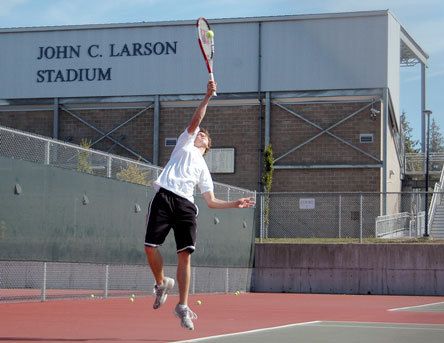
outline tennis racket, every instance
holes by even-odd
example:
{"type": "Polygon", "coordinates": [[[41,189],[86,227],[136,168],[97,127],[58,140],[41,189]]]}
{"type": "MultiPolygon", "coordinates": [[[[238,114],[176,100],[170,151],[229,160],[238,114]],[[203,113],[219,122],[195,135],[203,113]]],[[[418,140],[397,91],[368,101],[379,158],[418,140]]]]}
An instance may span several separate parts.
{"type": "MultiPolygon", "coordinates": [[[[214,47],[214,32],[212,31],[208,22],[205,18],[202,17],[197,20],[196,27],[197,25],[198,39],[199,45],[204,58],[209,75],[210,80],[214,81],[213,67],[214,47]]],[[[214,92],[212,96],[217,96],[216,92],[214,92]]]]}

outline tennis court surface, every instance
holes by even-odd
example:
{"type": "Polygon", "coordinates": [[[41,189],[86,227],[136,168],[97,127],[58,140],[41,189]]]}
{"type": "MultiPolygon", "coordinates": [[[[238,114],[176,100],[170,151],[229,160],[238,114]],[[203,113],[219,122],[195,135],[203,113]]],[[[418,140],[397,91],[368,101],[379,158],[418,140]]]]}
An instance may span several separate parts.
{"type": "Polygon", "coordinates": [[[444,332],[444,297],[349,295],[339,295],[243,293],[239,295],[231,294],[195,294],[190,297],[190,307],[200,316],[195,322],[196,331],[187,331],[181,328],[178,320],[172,313],[178,297],[171,295],[166,304],[158,310],[152,310],[153,296],[136,297],[134,301],[126,297],[102,299],[88,297],[84,299],[18,303],[0,303],[0,341],[5,342],[286,342],[443,342],[444,332]]]}

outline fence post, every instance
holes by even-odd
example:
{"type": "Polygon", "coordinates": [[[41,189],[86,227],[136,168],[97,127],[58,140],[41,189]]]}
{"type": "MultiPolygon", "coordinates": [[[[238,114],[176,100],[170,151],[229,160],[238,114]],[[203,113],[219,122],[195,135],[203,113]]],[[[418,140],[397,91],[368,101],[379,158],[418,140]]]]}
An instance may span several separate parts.
{"type": "Polygon", "coordinates": [[[195,294],[195,287],[196,271],[196,267],[192,267],[192,282],[191,293],[194,294],[195,294]]]}
{"type": "Polygon", "coordinates": [[[45,165],[49,165],[50,163],[50,144],[51,144],[49,140],[47,142],[46,140],[45,149],[45,159],[44,163],[45,165]]]}
{"type": "Polygon", "coordinates": [[[112,158],[113,157],[109,156],[107,158],[107,177],[110,178],[112,177],[112,158]]]}
{"type": "Polygon", "coordinates": [[[264,200],[263,193],[259,193],[260,199],[260,241],[261,243],[264,237],[264,200]]]}
{"type": "Polygon", "coordinates": [[[107,298],[108,298],[109,282],[109,265],[106,265],[105,268],[105,282],[104,297],[107,298]]]}
{"type": "Polygon", "coordinates": [[[363,229],[363,196],[361,193],[360,198],[360,243],[362,243],[363,229]]]}
{"type": "Polygon", "coordinates": [[[225,286],[225,293],[228,293],[229,291],[229,269],[227,266],[226,271],[225,286]]]}
{"type": "Polygon", "coordinates": [[[46,299],[46,295],[47,279],[47,264],[45,261],[43,264],[43,278],[42,283],[41,296],[41,300],[43,303],[46,299]]]}
{"type": "Polygon", "coordinates": [[[339,223],[338,234],[338,238],[341,238],[342,224],[342,219],[341,215],[342,209],[342,195],[339,195],[339,207],[338,211],[339,223]]]}

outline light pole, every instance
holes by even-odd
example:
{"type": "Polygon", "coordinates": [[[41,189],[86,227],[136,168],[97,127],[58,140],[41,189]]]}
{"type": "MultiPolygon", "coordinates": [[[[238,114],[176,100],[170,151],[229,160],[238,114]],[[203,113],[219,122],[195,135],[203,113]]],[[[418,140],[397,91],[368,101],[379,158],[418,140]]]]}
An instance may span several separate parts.
{"type": "Polygon", "coordinates": [[[430,116],[433,112],[429,110],[424,110],[423,113],[427,118],[427,122],[426,143],[426,153],[425,174],[425,226],[424,237],[429,237],[428,216],[428,200],[429,178],[429,142],[430,120],[430,116]]]}

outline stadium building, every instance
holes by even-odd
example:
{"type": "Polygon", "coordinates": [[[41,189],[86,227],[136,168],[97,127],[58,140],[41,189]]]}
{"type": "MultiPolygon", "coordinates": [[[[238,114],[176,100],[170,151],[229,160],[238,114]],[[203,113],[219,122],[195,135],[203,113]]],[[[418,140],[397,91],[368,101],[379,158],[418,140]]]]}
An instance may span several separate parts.
{"type": "MultiPolygon", "coordinates": [[[[212,100],[203,124],[212,134],[213,148],[207,159],[215,181],[260,191],[264,147],[271,144],[275,160],[273,191],[324,192],[398,192],[402,189],[403,165],[400,120],[400,66],[421,64],[422,111],[426,106],[425,82],[428,56],[388,10],[363,12],[210,20],[215,34],[215,77],[218,83],[218,96],[212,100]]],[[[0,29],[0,40],[3,52],[0,58],[0,125],[18,129],[78,144],[84,139],[90,140],[93,148],[137,159],[162,166],[167,162],[176,140],[192,115],[205,90],[208,76],[197,42],[195,21],[171,21],[167,22],[20,28],[0,29]]],[[[391,213],[390,202],[383,201],[380,214],[391,213]]]]}

